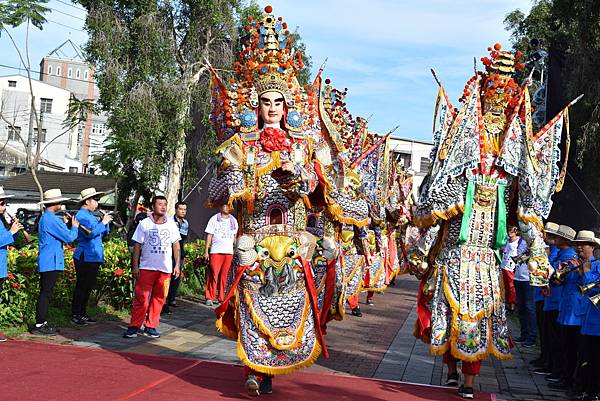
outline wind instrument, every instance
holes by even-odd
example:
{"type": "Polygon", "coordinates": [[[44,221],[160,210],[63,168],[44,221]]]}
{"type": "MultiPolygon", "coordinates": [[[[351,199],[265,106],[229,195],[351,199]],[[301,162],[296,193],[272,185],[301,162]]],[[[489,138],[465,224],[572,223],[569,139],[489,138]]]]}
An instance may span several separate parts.
{"type": "Polygon", "coordinates": [[[579,285],[578,287],[581,295],[586,296],[586,294],[590,291],[596,286],[600,284],[600,279],[585,285],[579,285]]]}
{"type": "Polygon", "coordinates": [[[578,258],[572,258],[568,260],[559,264],[559,268],[554,274],[552,279],[559,285],[563,283],[569,273],[573,271],[578,269],[582,261],[578,258]],[[566,267],[570,264],[570,267],[566,267]]]}
{"type": "MultiPolygon", "coordinates": [[[[79,224],[79,228],[81,228],[85,233],[89,235],[92,231],[92,230],[80,223],[79,224]]],[[[70,214],[66,212],[65,213],[65,217],[66,215],[68,219],[71,220],[73,219],[73,216],[70,214]]]]}
{"type": "Polygon", "coordinates": [[[589,297],[589,299],[595,307],[599,307],[598,306],[600,303],[600,293],[597,294],[593,296],[589,297]]]}
{"type": "MultiPolygon", "coordinates": [[[[27,244],[33,241],[33,239],[29,233],[23,228],[21,228],[20,231],[24,237],[27,244]]],[[[12,221],[10,222],[17,220],[18,222],[18,219],[17,219],[8,213],[6,210],[4,214],[12,221]]]]}

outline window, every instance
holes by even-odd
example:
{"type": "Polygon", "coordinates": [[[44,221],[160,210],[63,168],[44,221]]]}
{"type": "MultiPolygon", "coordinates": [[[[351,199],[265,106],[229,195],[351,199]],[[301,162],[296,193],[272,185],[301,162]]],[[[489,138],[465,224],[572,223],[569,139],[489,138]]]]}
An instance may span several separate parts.
{"type": "Polygon", "coordinates": [[[68,72],[67,74],[68,78],[71,78],[72,76],[72,68],[68,68],[68,72]]]}
{"type": "Polygon", "coordinates": [[[422,157],[420,160],[420,172],[425,173],[427,172],[429,168],[430,162],[429,158],[425,157],[422,157]]]}
{"type": "Polygon", "coordinates": [[[7,126],[8,134],[8,140],[16,141],[20,139],[19,138],[21,133],[21,127],[10,125],[12,126],[7,126]]]}
{"type": "Polygon", "coordinates": [[[78,172],[78,168],[76,167],[69,167],[69,173],[76,173],[78,172]]]}
{"type": "Polygon", "coordinates": [[[48,67],[48,75],[51,75],[52,73],[52,67],[50,64],[48,67]]]}
{"type": "Polygon", "coordinates": [[[78,68],[76,71],[76,78],[79,79],[81,75],[80,72],[80,71],[78,68]]]}
{"type": "Polygon", "coordinates": [[[41,103],[40,112],[43,113],[52,113],[52,99],[45,98],[41,98],[41,103]]]}
{"type": "Polygon", "coordinates": [[[399,161],[406,169],[410,168],[412,164],[411,161],[412,158],[410,153],[399,152],[396,157],[397,161],[399,161]]]}
{"type": "Polygon", "coordinates": [[[47,131],[46,129],[42,129],[41,135],[38,135],[39,128],[36,128],[34,134],[34,141],[38,142],[38,137],[40,143],[45,143],[46,141],[46,135],[47,131]]]}
{"type": "Polygon", "coordinates": [[[89,76],[88,73],[87,69],[84,73],[84,79],[87,80],[89,76]]]}
{"type": "Polygon", "coordinates": [[[16,87],[17,81],[9,80],[8,82],[8,86],[11,87],[16,87]]]}
{"type": "Polygon", "coordinates": [[[56,69],[56,76],[61,76],[61,68],[59,65],[56,69]]]}

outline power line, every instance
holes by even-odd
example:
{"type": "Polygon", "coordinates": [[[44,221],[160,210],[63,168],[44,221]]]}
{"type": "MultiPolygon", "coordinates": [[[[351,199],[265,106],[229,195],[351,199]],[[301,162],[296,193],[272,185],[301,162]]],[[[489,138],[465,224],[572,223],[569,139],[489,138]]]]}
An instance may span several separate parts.
{"type": "Polygon", "coordinates": [[[66,16],[68,16],[77,19],[81,21],[85,21],[85,19],[81,18],[81,17],[70,14],[54,8],[49,8],[50,10],[55,11],[66,16]]]}
{"type": "MultiPolygon", "coordinates": [[[[65,77],[61,76],[57,76],[63,79],[65,79],[74,81],[78,81],[87,83],[94,82],[88,80],[82,79],[65,77]]],[[[26,70],[26,68],[24,67],[18,67],[2,64],[0,64],[0,67],[2,67],[15,70],[26,70]]],[[[47,73],[34,70],[30,70],[31,73],[35,73],[39,74],[40,73],[46,76],[55,76],[47,73]]],[[[40,81],[38,82],[42,82],[46,83],[44,81],[40,81]]]]}
{"type": "Polygon", "coordinates": [[[56,1],[63,4],[71,7],[78,10],[82,11],[86,11],[85,9],[74,5],[65,1],[59,0],[54,0],[56,1]]]}
{"type": "Polygon", "coordinates": [[[85,32],[84,30],[80,29],[67,25],[51,20],[47,18],[46,19],[47,21],[64,27],[81,32],[85,32]]]}

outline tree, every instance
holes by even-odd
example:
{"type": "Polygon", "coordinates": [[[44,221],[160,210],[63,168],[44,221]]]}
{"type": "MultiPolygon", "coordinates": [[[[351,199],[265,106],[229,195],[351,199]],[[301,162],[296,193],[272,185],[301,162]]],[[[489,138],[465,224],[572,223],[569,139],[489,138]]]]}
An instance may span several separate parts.
{"type": "Polygon", "coordinates": [[[78,1],[89,12],[86,24],[90,37],[85,49],[90,62],[96,65],[96,76],[100,91],[100,105],[109,114],[108,125],[111,130],[105,154],[98,159],[101,168],[119,177],[119,202],[122,206],[133,190],[136,200],[142,192],[156,188],[163,174],[167,173],[166,192],[171,214],[179,193],[186,149],[186,134],[192,131],[192,106],[203,109],[210,98],[208,91],[208,61],[217,68],[228,67],[232,64],[233,44],[235,37],[235,8],[238,4],[237,0],[189,0],[167,1],[143,0],[133,2],[125,0],[78,1]]]}
{"type": "MultiPolygon", "coordinates": [[[[571,130],[576,138],[576,148],[575,152],[587,195],[591,198],[592,203],[597,205],[600,200],[600,178],[597,173],[597,167],[600,162],[600,76],[597,69],[600,64],[600,3],[596,0],[537,0],[527,16],[518,10],[508,14],[505,20],[506,27],[512,34],[512,45],[527,54],[529,40],[536,38],[551,53],[551,60],[555,61],[560,79],[559,93],[552,94],[561,105],[583,93],[585,97],[570,111],[570,120],[571,130]]],[[[570,201],[574,201],[576,197],[581,198],[581,193],[576,191],[576,196],[572,195],[570,201]]]]}
{"type": "MultiPolygon", "coordinates": [[[[44,6],[49,0],[9,0],[4,3],[0,3],[0,35],[4,32],[9,38],[13,46],[26,70],[31,98],[31,109],[39,130],[43,129],[40,116],[36,107],[31,76],[31,66],[29,54],[29,30],[32,25],[41,30],[46,20],[43,15],[50,10],[44,6]],[[24,52],[20,49],[8,28],[15,28],[23,24],[26,24],[27,31],[24,52]]],[[[16,133],[23,144],[25,148],[27,169],[31,172],[32,176],[40,194],[40,200],[43,200],[43,189],[38,178],[36,173],[41,154],[40,141],[36,141],[36,146],[34,151],[32,144],[33,127],[30,121],[30,127],[28,136],[26,140],[18,133],[16,133]]],[[[8,116],[3,111],[5,107],[0,107],[0,118],[10,126],[15,126],[8,120],[8,116]]]]}

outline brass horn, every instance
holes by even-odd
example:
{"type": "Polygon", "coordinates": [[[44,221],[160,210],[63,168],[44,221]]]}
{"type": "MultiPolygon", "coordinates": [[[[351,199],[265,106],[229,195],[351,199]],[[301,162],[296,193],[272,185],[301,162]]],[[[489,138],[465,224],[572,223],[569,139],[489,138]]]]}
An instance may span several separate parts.
{"type": "Polygon", "coordinates": [[[553,278],[559,285],[563,283],[568,274],[575,270],[577,270],[579,266],[577,265],[572,265],[572,266],[556,271],[553,278]]]}
{"type": "Polygon", "coordinates": [[[531,257],[529,254],[528,254],[525,253],[514,256],[511,257],[511,258],[515,264],[520,264],[527,263],[531,257]]]}
{"type": "Polygon", "coordinates": [[[600,279],[585,285],[581,285],[577,287],[579,287],[580,294],[584,296],[590,291],[597,285],[600,284],[600,279]]]}
{"type": "Polygon", "coordinates": [[[597,294],[593,296],[589,297],[589,299],[595,307],[599,307],[598,306],[600,303],[600,293],[597,294]]]}

